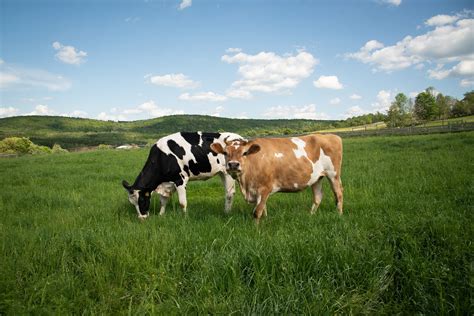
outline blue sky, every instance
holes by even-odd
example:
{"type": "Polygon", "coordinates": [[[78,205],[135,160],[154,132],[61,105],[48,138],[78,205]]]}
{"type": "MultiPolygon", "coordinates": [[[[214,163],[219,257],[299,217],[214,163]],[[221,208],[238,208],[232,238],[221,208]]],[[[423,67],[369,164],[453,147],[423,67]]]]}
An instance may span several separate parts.
{"type": "Polygon", "coordinates": [[[459,98],[474,88],[474,1],[407,0],[285,1],[138,0],[134,1],[0,0],[0,117],[20,115],[60,115],[110,120],[134,120],[174,114],[200,114],[239,118],[286,118],[339,119],[376,111],[385,111],[398,92],[413,96],[431,85],[444,94],[459,98]]]}

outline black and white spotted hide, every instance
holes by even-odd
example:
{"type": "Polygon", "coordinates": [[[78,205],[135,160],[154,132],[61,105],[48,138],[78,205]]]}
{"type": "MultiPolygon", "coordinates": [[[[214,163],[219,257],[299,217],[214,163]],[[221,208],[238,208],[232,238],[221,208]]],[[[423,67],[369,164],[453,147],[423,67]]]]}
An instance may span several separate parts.
{"type": "Polygon", "coordinates": [[[214,141],[222,144],[226,141],[242,139],[240,135],[231,133],[180,132],[166,136],[160,139],[152,146],[147,160],[142,170],[132,185],[125,180],[121,183],[127,191],[129,200],[136,208],[139,218],[143,219],[148,217],[151,196],[154,191],[159,194],[161,204],[160,215],[164,214],[166,205],[174,191],[178,192],[179,203],[185,213],[187,209],[186,186],[190,180],[205,180],[219,174],[224,185],[225,191],[225,211],[230,212],[235,191],[235,183],[231,176],[226,173],[225,158],[222,154],[217,154],[210,150],[210,146],[214,141]]]}

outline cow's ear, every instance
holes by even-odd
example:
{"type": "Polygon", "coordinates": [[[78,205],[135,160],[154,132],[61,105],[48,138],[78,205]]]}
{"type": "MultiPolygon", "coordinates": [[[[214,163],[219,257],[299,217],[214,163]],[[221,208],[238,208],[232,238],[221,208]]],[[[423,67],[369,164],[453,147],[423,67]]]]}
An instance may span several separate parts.
{"type": "Polygon", "coordinates": [[[258,144],[252,144],[250,147],[245,153],[247,155],[253,154],[259,152],[261,148],[258,144]]]}
{"type": "Polygon", "coordinates": [[[212,143],[210,147],[213,152],[217,154],[223,154],[225,153],[224,149],[220,143],[212,143]]]}
{"type": "Polygon", "coordinates": [[[133,190],[132,189],[131,185],[125,180],[123,180],[122,183],[123,187],[130,193],[132,193],[133,190]]]}

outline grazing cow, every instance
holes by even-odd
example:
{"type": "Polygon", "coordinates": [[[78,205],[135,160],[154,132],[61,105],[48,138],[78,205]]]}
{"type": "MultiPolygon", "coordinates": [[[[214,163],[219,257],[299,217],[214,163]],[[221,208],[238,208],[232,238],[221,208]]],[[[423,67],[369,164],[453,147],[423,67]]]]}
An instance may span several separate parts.
{"type": "Polygon", "coordinates": [[[205,180],[219,173],[226,191],[225,208],[226,213],[230,211],[235,190],[235,181],[226,173],[225,158],[222,154],[218,154],[211,151],[210,146],[213,142],[224,144],[224,140],[234,140],[243,139],[239,134],[228,133],[182,132],[169,135],[160,139],[152,146],[147,160],[142,170],[132,186],[125,179],[122,184],[129,194],[129,200],[136,208],[139,218],[143,219],[148,217],[151,195],[153,191],[159,194],[161,204],[160,215],[164,214],[166,205],[173,192],[177,191],[180,204],[185,213],[187,208],[186,187],[189,180],[205,180]]]}
{"type": "Polygon", "coordinates": [[[322,199],[322,178],[327,177],[331,184],[332,189],[335,195],[339,214],[343,213],[343,190],[341,180],[342,148],[342,139],[335,135],[328,135],[314,134],[305,136],[286,138],[259,138],[249,141],[242,140],[226,141],[223,147],[221,143],[212,143],[211,148],[214,152],[225,155],[227,172],[239,182],[242,193],[247,202],[256,204],[254,214],[257,224],[262,214],[266,215],[266,203],[269,196],[276,192],[298,192],[311,185],[313,193],[313,203],[311,209],[311,214],[316,211],[322,199]]]}

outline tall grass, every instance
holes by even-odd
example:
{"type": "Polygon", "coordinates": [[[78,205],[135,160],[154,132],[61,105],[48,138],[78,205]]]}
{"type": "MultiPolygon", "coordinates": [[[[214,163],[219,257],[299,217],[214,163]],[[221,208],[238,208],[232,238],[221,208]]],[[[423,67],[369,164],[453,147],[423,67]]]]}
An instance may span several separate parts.
{"type": "Polygon", "coordinates": [[[139,221],[120,184],[121,179],[133,180],[146,160],[147,151],[102,151],[51,156],[35,156],[0,160],[1,189],[0,194],[0,314],[61,314],[65,313],[90,314],[196,313],[317,314],[351,313],[358,314],[470,314],[473,310],[473,160],[474,133],[349,139],[344,142],[343,180],[345,197],[345,214],[338,217],[329,185],[324,185],[325,196],[317,215],[310,216],[311,196],[309,190],[300,193],[272,195],[268,203],[268,215],[257,228],[251,218],[252,206],[246,204],[238,192],[232,213],[225,216],[223,188],[218,179],[188,185],[188,216],[183,215],[175,197],[163,217],[158,216],[159,205],[157,197],[153,199],[153,216],[143,222],[139,221]]]}

